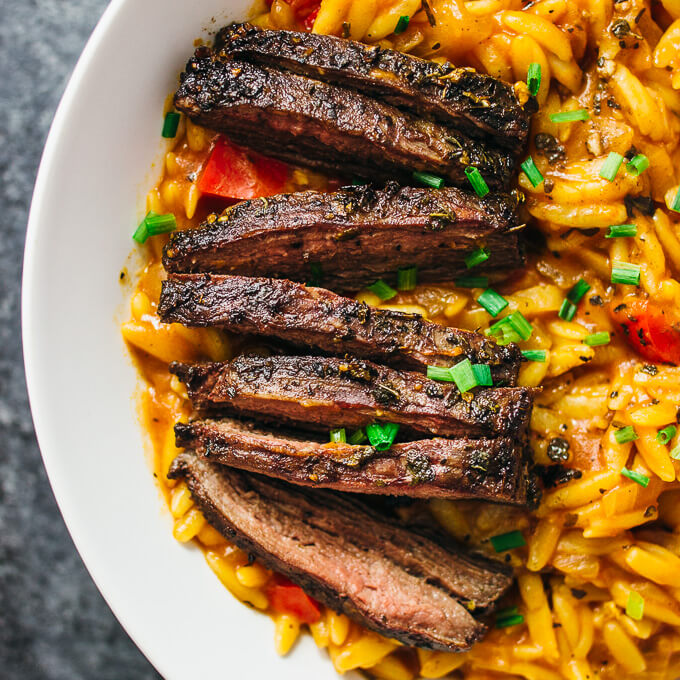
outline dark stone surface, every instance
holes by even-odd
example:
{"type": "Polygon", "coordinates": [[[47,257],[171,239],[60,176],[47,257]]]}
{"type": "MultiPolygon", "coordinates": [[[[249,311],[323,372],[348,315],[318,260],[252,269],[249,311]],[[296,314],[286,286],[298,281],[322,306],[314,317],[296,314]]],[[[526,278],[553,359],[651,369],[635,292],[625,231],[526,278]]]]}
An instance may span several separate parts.
{"type": "Polygon", "coordinates": [[[106,4],[106,0],[0,0],[0,63],[4,69],[0,87],[0,321],[0,676],[5,680],[133,680],[159,677],[118,624],[87,574],[67,532],[49,488],[33,432],[24,381],[19,325],[21,263],[27,215],[35,176],[47,130],[69,74],[85,42],[106,4]]]}

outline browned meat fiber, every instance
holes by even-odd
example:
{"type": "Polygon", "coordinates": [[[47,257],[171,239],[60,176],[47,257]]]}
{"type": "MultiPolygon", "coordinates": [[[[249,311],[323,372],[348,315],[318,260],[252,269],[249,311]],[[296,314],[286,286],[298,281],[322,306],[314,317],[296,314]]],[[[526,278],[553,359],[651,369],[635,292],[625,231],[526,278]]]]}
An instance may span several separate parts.
{"type": "Polygon", "coordinates": [[[188,424],[178,423],[175,428],[177,446],[192,450],[211,461],[276,478],[298,485],[368,494],[399,495],[417,498],[442,498],[453,499],[472,498],[522,505],[527,503],[527,469],[522,446],[511,438],[483,439],[453,439],[435,438],[395,444],[387,451],[379,451],[369,444],[330,443],[310,440],[310,436],[259,427],[250,422],[231,419],[199,420],[188,424]]]}
{"type": "Polygon", "coordinates": [[[490,196],[480,199],[475,195],[452,188],[438,190],[398,186],[391,182],[384,190],[367,187],[348,187],[331,194],[308,191],[242,202],[229,208],[219,217],[211,216],[201,229],[174,232],[164,251],[163,264],[169,272],[201,272],[280,277],[304,282],[309,281],[338,291],[356,291],[380,278],[395,285],[397,269],[417,265],[419,282],[449,281],[467,273],[487,274],[494,278],[524,265],[524,255],[520,242],[516,199],[509,196],[490,196]],[[490,257],[471,271],[467,267],[464,259],[478,247],[485,247],[490,257]]]}
{"type": "Polygon", "coordinates": [[[279,482],[214,464],[192,453],[184,453],[176,459],[168,476],[185,480],[198,506],[212,525],[228,539],[250,554],[257,555],[266,566],[286,575],[322,603],[353,618],[372,630],[410,645],[450,651],[466,650],[485,633],[486,626],[472,615],[493,607],[513,582],[510,570],[495,562],[467,554],[444,535],[425,536],[406,529],[369,509],[348,495],[283,485],[279,482]]]}
{"type": "Polygon", "coordinates": [[[230,362],[192,365],[172,363],[169,370],[186,384],[189,396],[197,409],[225,411],[277,422],[292,423],[304,428],[320,430],[339,427],[360,428],[375,422],[392,422],[403,426],[405,432],[448,437],[486,437],[509,436],[524,440],[535,391],[529,388],[479,388],[463,395],[453,383],[435,382],[418,373],[400,371],[366,361],[348,358],[297,356],[276,356],[266,357],[241,355],[230,362]]]}
{"type": "Polygon", "coordinates": [[[403,367],[424,371],[428,365],[450,367],[465,358],[489,365],[495,386],[515,386],[522,357],[517,345],[500,346],[481,334],[449,327],[426,321],[419,315],[374,308],[350,298],[343,297],[322,288],[310,287],[284,279],[259,278],[202,274],[174,275],[163,281],[158,311],[161,320],[168,323],[176,322],[192,327],[218,327],[237,333],[277,338],[301,347],[314,347],[330,354],[343,355],[347,353],[403,367]]]}
{"type": "Polygon", "coordinates": [[[490,146],[438,121],[428,120],[349,89],[292,73],[218,56],[208,48],[201,46],[187,65],[174,99],[176,108],[200,125],[225,133],[238,143],[289,162],[300,163],[338,176],[411,180],[414,170],[435,173],[451,184],[470,187],[465,170],[472,166],[477,168],[491,189],[508,189],[516,166],[516,154],[490,146]]]}
{"type": "Polygon", "coordinates": [[[418,115],[431,117],[460,129],[471,136],[491,141],[518,151],[526,142],[529,129],[529,112],[520,105],[511,86],[497,79],[468,68],[460,68],[421,59],[393,50],[330,36],[279,30],[266,30],[245,23],[226,26],[216,37],[215,48],[221,55],[283,70],[288,70],[329,83],[348,87],[418,115]]]}

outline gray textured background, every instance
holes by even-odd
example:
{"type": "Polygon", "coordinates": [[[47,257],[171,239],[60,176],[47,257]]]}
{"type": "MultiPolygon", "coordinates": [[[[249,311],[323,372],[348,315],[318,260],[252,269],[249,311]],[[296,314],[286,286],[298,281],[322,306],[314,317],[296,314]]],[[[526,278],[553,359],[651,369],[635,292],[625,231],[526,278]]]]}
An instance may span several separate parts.
{"type": "Polygon", "coordinates": [[[159,677],[119,626],[87,574],[65,528],[46,479],[32,427],[24,381],[19,324],[21,262],[28,209],[43,144],[56,107],[70,73],[85,42],[106,5],[106,0],[0,0],[0,63],[3,73],[0,84],[0,677],[4,680],[133,680],[159,677]]]}

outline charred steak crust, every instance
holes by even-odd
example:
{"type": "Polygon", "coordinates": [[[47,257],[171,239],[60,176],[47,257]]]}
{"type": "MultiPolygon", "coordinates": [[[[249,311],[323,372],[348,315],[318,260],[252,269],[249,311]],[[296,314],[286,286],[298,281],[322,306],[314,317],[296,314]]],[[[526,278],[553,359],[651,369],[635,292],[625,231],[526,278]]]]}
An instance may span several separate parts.
{"type": "Polygon", "coordinates": [[[214,462],[280,479],[298,485],[377,495],[400,495],[423,498],[476,498],[521,505],[527,502],[526,486],[527,468],[522,445],[510,438],[472,440],[435,438],[395,444],[387,451],[378,451],[370,445],[335,444],[313,441],[307,437],[259,427],[251,423],[232,419],[194,421],[188,424],[179,423],[175,426],[176,446],[193,450],[199,455],[214,462]]]}
{"type": "Polygon", "coordinates": [[[275,337],[301,347],[313,346],[329,354],[342,355],[347,353],[407,368],[424,371],[428,365],[451,367],[467,356],[473,363],[489,364],[495,386],[515,386],[522,357],[517,344],[501,346],[481,334],[444,326],[427,321],[418,315],[372,308],[365,304],[321,288],[312,288],[284,279],[256,278],[237,276],[176,274],[163,281],[158,311],[161,320],[168,323],[176,322],[191,327],[220,327],[235,333],[275,337]]]}
{"type": "Polygon", "coordinates": [[[485,246],[491,256],[474,271],[492,276],[522,267],[525,261],[519,235],[523,225],[518,225],[517,198],[506,195],[487,196],[481,200],[473,194],[453,188],[438,190],[399,186],[390,182],[383,190],[369,186],[348,187],[331,194],[310,191],[245,201],[228,208],[220,217],[212,216],[198,229],[174,232],[164,250],[163,263],[168,272],[202,272],[281,277],[305,282],[317,277],[320,285],[342,291],[355,291],[379,278],[394,283],[398,267],[418,266],[419,281],[448,281],[468,271],[464,258],[477,247],[485,246]]]}
{"type": "Polygon", "coordinates": [[[169,369],[186,384],[189,396],[197,409],[234,412],[267,420],[293,423],[308,429],[325,429],[335,427],[364,427],[373,422],[393,422],[402,425],[405,431],[450,437],[465,436],[476,438],[482,437],[509,436],[524,442],[535,391],[530,388],[479,388],[464,396],[453,383],[435,382],[418,373],[400,371],[367,361],[348,358],[297,356],[277,356],[265,357],[240,355],[230,362],[191,365],[173,362],[169,369]]]}
{"type": "Polygon", "coordinates": [[[373,179],[377,177],[410,180],[414,170],[434,172],[454,184],[470,186],[464,171],[469,166],[477,167],[491,189],[508,189],[516,166],[516,158],[506,150],[490,147],[460,131],[436,121],[427,120],[357,92],[292,73],[221,57],[206,47],[201,47],[188,63],[175,96],[175,106],[196,123],[232,136],[237,142],[286,161],[300,162],[344,176],[356,175],[373,179]]]}
{"type": "Polygon", "coordinates": [[[217,34],[214,49],[221,55],[296,73],[359,91],[416,114],[430,116],[460,129],[472,136],[488,140],[518,151],[526,142],[529,129],[529,113],[519,104],[511,86],[497,79],[468,68],[460,68],[417,58],[397,51],[330,36],[279,30],[267,30],[246,23],[227,26],[217,34]]]}
{"type": "Polygon", "coordinates": [[[184,453],[175,460],[169,473],[170,478],[185,480],[195,501],[210,523],[227,538],[247,552],[258,556],[266,566],[286,575],[322,603],[355,619],[370,629],[410,645],[452,651],[466,650],[485,633],[486,626],[471,615],[470,610],[481,613],[492,608],[513,582],[510,570],[496,562],[467,554],[447,537],[440,535],[437,540],[416,534],[383,517],[346,495],[288,487],[274,481],[213,464],[191,453],[184,453]]]}

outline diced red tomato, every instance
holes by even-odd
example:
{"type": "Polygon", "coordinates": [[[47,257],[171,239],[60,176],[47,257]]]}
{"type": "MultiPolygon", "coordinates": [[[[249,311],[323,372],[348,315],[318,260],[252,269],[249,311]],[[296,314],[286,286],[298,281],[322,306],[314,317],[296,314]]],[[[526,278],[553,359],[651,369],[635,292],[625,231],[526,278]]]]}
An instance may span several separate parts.
{"type": "Polygon", "coordinates": [[[298,586],[282,575],[276,574],[268,588],[267,592],[272,609],[279,613],[290,614],[296,617],[301,623],[314,623],[318,621],[321,615],[319,605],[298,586]]]}
{"type": "Polygon", "coordinates": [[[317,7],[311,11],[303,21],[303,25],[306,31],[311,31],[315,21],[318,15],[320,7],[317,7]]]}
{"type": "Polygon", "coordinates": [[[612,302],[610,308],[611,317],[620,325],[629,344],[643,357],[651,361],[680,365],[680,320],[670,316],[666,310],[648,300],[631,297],[612,302]]]}
{"type": "Polygon", "coordinates": [[[283,189],[288,175],[288,166],[280,161],[253,153],[247,152],[220,136],[216,141],[201,175],[198,186],[202,194],[237,200],[251,199],[280,193],[283,189]]]}

